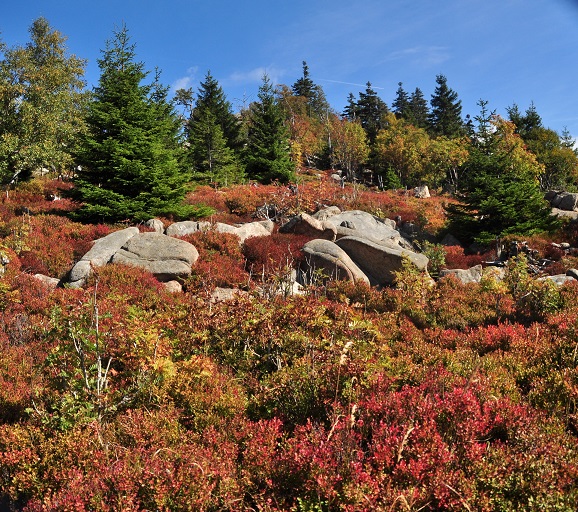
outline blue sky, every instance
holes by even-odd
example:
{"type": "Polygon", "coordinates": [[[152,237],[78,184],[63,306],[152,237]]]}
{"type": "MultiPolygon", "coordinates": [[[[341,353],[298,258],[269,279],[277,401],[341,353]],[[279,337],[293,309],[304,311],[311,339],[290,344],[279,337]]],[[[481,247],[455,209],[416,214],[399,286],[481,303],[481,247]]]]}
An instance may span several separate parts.
{"type": "Polygon", "coordinates": [[[67,36],[69,52],[88,60],[86,78],[90,87],[98,82],[100,51],[115,28],[125,23],[136,46],[137,57],[150,71],[157,67],[162,70],[162,81],[173,88],[183,86],[197,88],[208,71],[218,80],[235,110],[255,99],[265,71],[275,83],[291,85],[302,75],[302,61],[306,60],[313,81],[322,86],[332,107],[341,113],[350,92],[357,96],[368,81],[387,104],[391,105],[399,81],[409,93],[419,86],[428,101],[434,89],[436,75],[443,74],[462,100],[463,114],[477,115],[479,99],[489,100],[489,107],[504,115],[506,107],[516,103],[523,112],[533,101],[545,125],[560,132],[566,127],[578,139],[578,0],[297,0],[277,2],[269,0],[156,0],[19,0],[3,4],[0,20],[0,36],[9,45],[27,43],[29,25],[39,16],[45,16],[52,26],[67,36]]]}

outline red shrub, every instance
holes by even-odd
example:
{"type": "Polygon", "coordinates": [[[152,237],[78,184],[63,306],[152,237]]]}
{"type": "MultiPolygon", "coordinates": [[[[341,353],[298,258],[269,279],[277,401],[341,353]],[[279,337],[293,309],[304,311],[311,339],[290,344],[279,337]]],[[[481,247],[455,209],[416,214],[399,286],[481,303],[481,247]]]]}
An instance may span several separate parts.
{"type": "Polygon", "coordinates": [[[238,236],[230,233],[222,233],[211,230],[207,231],[200,231],[183,237],[183,239],[193,244],[199,252],[199,258],[193,269],[193,275],[189,285],[199,289],[209,289],[216,286],[221,287],[247,287],[250,278],[244,269],[244,262],[238,236]]]}
{"type": "Polygon", "coordinates": [[[248,238],[243,245],[243,253],[247,261],[247,269],[255,276],[263,276],[267,279],[279,274],[288,268],[295,268],[302,260],[304,256],[301,250],[305,244],[310,238],[300,235],[293,235],[277,233],[270,236],[248,238]]]}
{"type": "Polygon", "coordinates": [[[467,269],[479,264],[481,264],[488,259],[492,259],[489,254],[466,254],[464,249],[459,246],[445,246],[445,260],[446,262],[444,267],[448,269],[467,269]]]}

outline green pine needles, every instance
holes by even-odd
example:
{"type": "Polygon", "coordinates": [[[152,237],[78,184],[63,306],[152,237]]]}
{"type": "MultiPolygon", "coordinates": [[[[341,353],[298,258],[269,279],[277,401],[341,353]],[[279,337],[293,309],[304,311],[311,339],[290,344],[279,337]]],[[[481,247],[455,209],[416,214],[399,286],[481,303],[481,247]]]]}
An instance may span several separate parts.
{"type": "Polygon", "coordinates": [[[469,157],[463,168],[463,184],[461,188],[461,203],[446,206],[449,221],[449,231],[468,241],[475,241],[486,245],[494,242],[496,238],[511,235],[529,236],[537,233],[551,231],[559,227],[559,221],[551,215],[551,210],[544,198],[539,186],[539,178],[544,172],[544,168],[536,159],[534,155],[527,151],[522,140],[514,131],[515,127],[512,123],[490,113],[486,109],[487,102],[479,101],[483,112],[476,117],[479,127],[474,137],[469,157]]]}
{"type": "Polygon", "coordinates": [[[143,64],[135,61],[134,45],[130,44],[127,28],[122,27],[107,44],[99,63],[101,74],[98,86],[94,89],[87,116],[88,132],[81,142],[77,158],[81,165],[73,196],[84,204],[75,215],[81,220],[95,222],[141,221],[156,216],[183,218],[206,214],[203,208],[182,204],[190,177],[181,167],[182,156],[179,141],[181,130],[180,121],[167,97],[168,89],[159,84],[159,72],[151,84],[142,84],[148,73],[144,71],[143,64]]]}

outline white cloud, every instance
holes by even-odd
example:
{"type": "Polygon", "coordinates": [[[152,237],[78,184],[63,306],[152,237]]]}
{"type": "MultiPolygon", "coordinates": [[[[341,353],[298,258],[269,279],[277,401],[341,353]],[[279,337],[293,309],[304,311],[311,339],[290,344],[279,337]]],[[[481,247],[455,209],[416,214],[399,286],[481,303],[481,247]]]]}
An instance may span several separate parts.
{"type": "Polygon", "coordinates": [[[190,87],[196,80],[196,76],[198,72],[198,67],[193,67],[187,68],[186,75],[175,80],[171,87],[172,90],[175,91],[179,89],[186,89],[190,87]]]}

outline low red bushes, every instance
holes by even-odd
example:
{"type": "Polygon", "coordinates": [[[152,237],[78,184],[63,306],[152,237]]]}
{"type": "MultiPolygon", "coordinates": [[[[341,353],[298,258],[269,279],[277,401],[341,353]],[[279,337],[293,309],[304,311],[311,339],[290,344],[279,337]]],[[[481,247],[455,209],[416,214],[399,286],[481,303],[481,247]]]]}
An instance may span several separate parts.
{"type": "Polygon", "coordinates": [[[301,250],[310,238],[300,235],[292,235],[275,233],[270,236],[256,237],[250,238],[245,241],[243,248],[243,254],[247,260],[246,263],[247,270],[257,279],[263,277],[267,280],[275,276],[279,276],[289,269],[296,267],[304,257],[301,250]]]}

